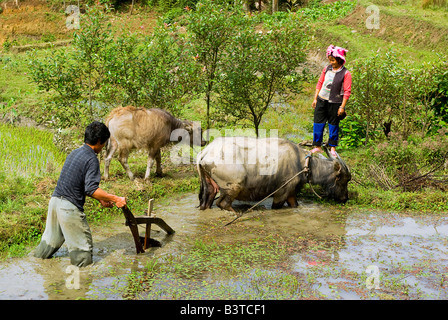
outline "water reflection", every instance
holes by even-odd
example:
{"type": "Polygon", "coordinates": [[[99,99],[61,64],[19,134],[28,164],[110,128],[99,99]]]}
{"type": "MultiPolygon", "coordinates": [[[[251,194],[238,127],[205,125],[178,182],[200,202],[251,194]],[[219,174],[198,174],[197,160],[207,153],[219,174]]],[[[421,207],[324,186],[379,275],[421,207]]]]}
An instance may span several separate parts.
{"type": "Polygon", "coordinates": [[[444,299],[448,298],[446,286],[443,282],[443,276],[448,270],[448,254],[447,250],[448,218],[439,216],[404,216],[391,213],[354,213],[347,218],[346,225],[345,246],[338,251],[337,259],[328,258],[328,253],[320,254],[312,251],[304,254],[295,256],[295,271],[313,273],[320,285],[318,290],[328,298],[343,298],[342,295],[350,292],[350,298],[368,298],[373,294],[378,297],[378,293],[387,292],[395,298],[436,299],[444,299]],[[380,286],[380,290],[368,290],[365,280],[369,275],[366,270],[370,266],[377,266],[380,286]],[[346,283],[342,289],[337,290],[335,283],[345,279],[346,283]],[[351,281],[348,275],[357,274],[356,281],[351,281]],[[319,263],[328,267],[318,270],[319,263]],[[332,291],[328,283],[333,283],[332,291]]]}

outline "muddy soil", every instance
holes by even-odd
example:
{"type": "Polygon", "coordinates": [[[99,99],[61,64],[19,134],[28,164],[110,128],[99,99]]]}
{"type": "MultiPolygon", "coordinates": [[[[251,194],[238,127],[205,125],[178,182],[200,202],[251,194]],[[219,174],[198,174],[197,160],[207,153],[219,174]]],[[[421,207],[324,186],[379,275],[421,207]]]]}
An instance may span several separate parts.
{"type": "MultiPolygon", "coordinates": [[[[162,247],[149,249],[143,254],[136,255],[132,236],[122,217],[103,225],[91,227],[94,241],[94,265],[77,270],[71,268],[67,250],[63,246],[53,259],[45,260],[34,258],[31,254],[25,257],[10,259],[0,264],[0,299],[124,299],[123,288],[129,287],[130,275],[143,271],[156,258],[163,262],[163,258],[187,253],[194,240],[212,236],[217,244],[231,246],[238,242],[256,239],[261,232],[285,239],[301,239],[310,245],[291,251],[277,267],[254,266],[243,271],[236,276],[220,275],[212,270],[199,278],[172,279],[165,273],[161,279],[153,278],[152,287],[139,295],[139,299],[168,299],[191,298],[208,299],[237,298],[296,299],[448,299],[448,216],[408,215],[385,212],[353,212],[343,208],[320,205],[309,201],[301,201],[296,209],[269,210],[271,199],[263,203],[254,211],[244,216],[232,225],[223,229],[223,224],[233,219],[232,213],[215,208],[201,212],[197,207],[197,194],[185,194],[169,201],[154,204],[156,216],[164,219],[176,232],[173,236],[167,236],[159,227],[153,226],[151,236],[162,243],[162,247]],[[276,286],[262,287],[267,283],[276,283],[276,286]],[[293,279],[294,285],[284,283],[293,279]],[[238,228],[246,232],[237,232],[238,228]]],[[[246,203],[234,203],[238,209],[249,208],[246,203]]]]}

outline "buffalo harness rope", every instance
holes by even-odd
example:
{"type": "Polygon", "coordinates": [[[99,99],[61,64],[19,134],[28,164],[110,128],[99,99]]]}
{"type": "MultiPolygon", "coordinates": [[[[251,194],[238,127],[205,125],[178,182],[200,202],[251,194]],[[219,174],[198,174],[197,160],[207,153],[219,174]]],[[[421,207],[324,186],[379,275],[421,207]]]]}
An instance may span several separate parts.
{"type": "Polygon", "coordinates": [[[314,190],[311,184],[310,179],[310,170],[311,172],[309,165],[310,158],[312,157],[311,153],[305,157],[305,164],[303,170],[302,170],[294,175],[290,178],[278,188],[267,196],[245,211],[239,214],[236,218],[224,225],[224,227],[229,225],[233,223],[245,214],[251,211],[258,205],[265,200],[273,195],[282,188],[299,175],[303,173],[306,173],[307,177],[307,181],[315,195],[321,198],[314,190]]]}

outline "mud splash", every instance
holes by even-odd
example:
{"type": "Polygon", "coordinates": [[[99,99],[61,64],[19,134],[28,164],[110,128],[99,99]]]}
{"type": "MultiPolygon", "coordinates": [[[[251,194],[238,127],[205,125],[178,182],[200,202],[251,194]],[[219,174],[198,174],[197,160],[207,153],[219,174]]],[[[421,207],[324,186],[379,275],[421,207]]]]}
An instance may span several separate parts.
{"type": "MultiPolygon", "coordinates": [[[[36,259],[30,255],[23,258],[10,259],[0,265],[0,299],[123,299],[123,289],[128,287],[132,277],[144,271],[157,258],[160,264],[167,257],[185,254],[192,245],[192,239],[201,239],[209,226],[216,228],[212,238],[217,244],[230,246],[239,241],[246,241],[257,238],[259,231],[292,239],[299,237],[311,243],[304,249],[293,251],[278,268],[253,267],[231,277],[210,272],[198,278],[181,279],[173,275],[156,276],[151,281],[152,287],[139,298],[164,299],[192,298],[201,299],[396,299],[448,299],[448,216],[401,215],[392,213],[364,212],[352,212],[342,209],[334,209],[307,201],[300,202],[297,209],[270,210],[270,199],[263,203],[254,211],[238,220],[238,226],[220,227],[232,219],[234,215],[216,208],[201,212],[196,206],[198,202],[196,194],[186,194],[170,201],[155,204],[155,214],[166,221],[177,233],[169,237],[154,225],[151,237],[163,243],[161,248],[150,248],[145,254],[136,255],[132,236],[121,217],[105,225],[91,227],[94,241],[94,265],[78,270],[71,269],[67,248],[61,248],[54,259],[46,260],[36,259]],[[243,226],[247,232],[229,232],[243,226]],[[75,278],[79,280],[79,289],[74,288],[75,278]],[[332,237],[338,241],[326,241],[332,237]]],[[[235,203],[239,209],[247,208],[247,204],[235,203]]]]}

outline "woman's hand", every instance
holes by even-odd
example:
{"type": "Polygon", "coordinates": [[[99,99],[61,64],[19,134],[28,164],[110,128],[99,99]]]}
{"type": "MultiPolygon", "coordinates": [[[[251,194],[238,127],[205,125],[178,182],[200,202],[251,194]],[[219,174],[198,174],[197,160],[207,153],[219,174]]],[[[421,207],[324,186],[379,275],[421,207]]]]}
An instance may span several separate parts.
{"type": "Polygon", "coordinates": [[[315,108],[317,103],[317,99],[315,98],[312,103],[312,106],[314,110],[315,108]]]}

